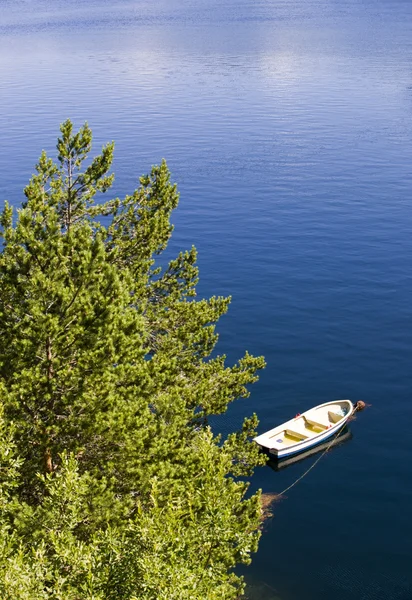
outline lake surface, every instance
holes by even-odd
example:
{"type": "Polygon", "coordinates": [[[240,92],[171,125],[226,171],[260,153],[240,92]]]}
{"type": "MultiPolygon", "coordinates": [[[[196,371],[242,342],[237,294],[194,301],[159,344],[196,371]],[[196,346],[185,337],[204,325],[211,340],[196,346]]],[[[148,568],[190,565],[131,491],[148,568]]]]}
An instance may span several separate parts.
{"type": "MultiPolygon", "coordinates": [[[[412,476],[412,204],[412,2],[397,0],[91,0],[87,1],[3,0],[0,7],[0,197],[18,205],[42,147],[53,153],[60,123],[70,116],[78,126],[87,120],[95,133],[96,148],[106,141],[116,139],[115,195],[133,191],[138,177],[165,156],[181,191],[181,203],[174,216],[173,251],[197,245],[201,272],[200,295],[233,294],[231,310],[220,324],[220,349],[232,362],[245,351],[266,356],[267,366],[249,399],[235,403],[217,425],[225,432],[238,426],[244,416],[258,412],[261,432],[320,402],[336,398],[362,399],[372,405],[351,424],[352,438],[326,455],[275,509],[250,568],[243,569],[255,598],[270,600],[410,600],[412,596],[412,476]]],[[[266,466],[254,475],[252,487],[279,493],[302,474],[314,458],[277,472],[266,466]]]]}

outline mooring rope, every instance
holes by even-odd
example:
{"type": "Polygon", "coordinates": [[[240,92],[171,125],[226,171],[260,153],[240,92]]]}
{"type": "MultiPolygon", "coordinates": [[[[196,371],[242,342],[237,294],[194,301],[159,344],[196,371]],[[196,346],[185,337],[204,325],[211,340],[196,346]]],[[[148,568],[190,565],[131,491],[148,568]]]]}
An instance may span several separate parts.
{"type": "MultiPolygon", "coordinates": [[[[325,449],[311,466],[298,478],[290,485],[279,494],[278,495],[280,499],[285,493],[291,489],[309,473],[318,463],[321,459],[329,450],[333,444],[344,430],[346,426],[343,426],[333,438],[329,445],[325,449]]],[[[366,406],[363,401],[358,401],[355,406],[352,414],[350,418],[351,420],[354,414],[358,411],[363,410],[366,406]]]]}

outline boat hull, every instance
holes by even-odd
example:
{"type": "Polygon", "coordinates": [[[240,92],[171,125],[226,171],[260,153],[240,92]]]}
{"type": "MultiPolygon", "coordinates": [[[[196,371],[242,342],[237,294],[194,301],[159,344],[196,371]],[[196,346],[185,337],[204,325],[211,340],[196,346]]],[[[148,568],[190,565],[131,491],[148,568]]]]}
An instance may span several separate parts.
{"type": "Polygon", "coordinates": [[[268,452],[269,460],[267,464],[276,471],[282,470],[287,467],[310,458],[326,450],[334,449],[348,441],[352,438],[352,433],[346,424],[333,439],[329,439],[312,447],[304,452],[300,452],[291,456],[279,458],[268,452]]]}
{"type": "Polygon", "coordinates": [[[333,437],[338,435],[340,431],[344,428],[355,409],[350,400],[338,400],[316,406],[302,414],[255,438],[254,441],[267,453],[280,460],[289,457],[305,452],[319,445],[329,441],[333,441],[333,437]]]}
{"type": "Polygon", "coordinates": [[[339,427],[329,429],[324,435],[321,434],[319,438],[315,441],[313,440],[309,442],[305,441],[298,443],[293,448],[289,450],[279,451],[276,449],[269,449],[268,452],[278,458],[283,458],[290,457],[313,448],[325,442],[331,440],[346,424],[347,419],[343,424],[338,426],[339,427]]]}

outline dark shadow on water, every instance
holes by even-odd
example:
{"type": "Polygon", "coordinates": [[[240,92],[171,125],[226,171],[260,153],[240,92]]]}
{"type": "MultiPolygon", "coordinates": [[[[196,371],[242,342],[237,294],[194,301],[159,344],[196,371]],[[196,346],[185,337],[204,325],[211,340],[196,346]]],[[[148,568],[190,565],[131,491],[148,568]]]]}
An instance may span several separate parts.
{"type": "Polygon", "coordinates": [[[254,582],[247,585],[245,593],[241,600],[283,600],[275,588],[263,582],[254,582]]]}

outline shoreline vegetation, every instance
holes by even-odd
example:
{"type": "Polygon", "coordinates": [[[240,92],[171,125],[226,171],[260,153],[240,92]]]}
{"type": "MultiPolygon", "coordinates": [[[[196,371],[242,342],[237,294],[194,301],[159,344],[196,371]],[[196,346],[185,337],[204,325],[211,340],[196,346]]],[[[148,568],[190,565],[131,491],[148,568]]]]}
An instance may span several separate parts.
{"type": "Polygon", "coordinates": [[[261,517],[263,522],[273,517],[274,513],[273,511],[275,503],[279,501],[280,498],[278,493],[273,492],[265,492],[261,494],[261,506],[262,512],[261,517]]]}
{"type": "Polygon", "coordinates": [[[274,496],[248,493],[248,476],[266,460],[252,440],[258,423],[256,414],[245,419],[242,428],[223,439],[210,429],[209,416],[224,413],[231,402],[249,396],[249,388],[266,362],[247,353],[230,367],[223,356],[214,353],[218,337],[215,326],[229,308],[230,297],[196,298],[198,275],[195,249],[183,250],[164,267],[157,265],[172,234],[171,216],[180,198],[165,161],[140,178],[139,187],[124,198],[104,199],[115,178],[110,172],[115,144],[107,144],[98,155],[91,159],[92,133],[87,124],[75,132],[70,121],[61,124],[56,161],[42,153],[33,177],[25,189],[25,201],[16,212],[7,202],[0,219],[2,243],[0,258],[0,597],[4,600],[80,600],[237,599],[245,592],[244,580],[233,572],[237,564],[249,564],[258,545],[263,519],[270,518],[274,496]]]}

